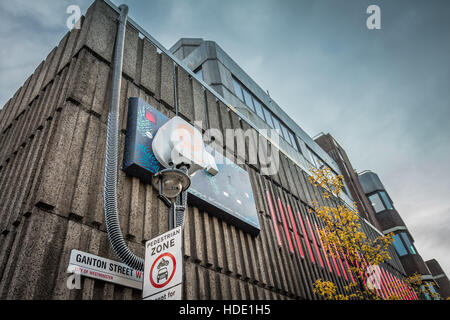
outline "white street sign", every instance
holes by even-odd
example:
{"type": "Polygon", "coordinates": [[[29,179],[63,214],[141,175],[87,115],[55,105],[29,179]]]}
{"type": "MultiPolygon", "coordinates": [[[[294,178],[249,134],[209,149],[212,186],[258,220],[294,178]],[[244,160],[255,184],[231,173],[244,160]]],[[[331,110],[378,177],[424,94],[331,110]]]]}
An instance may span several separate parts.
{"type": "Polygon", "coordinates": [[[144,271],[143,300],[181,300],[182,288],[182,227],[177,227],[146,242],[145,264],[144,271]]]}
{"type": "Polygon", "coordinates": [[[71,252],[70,260],[67,272],[80,274],[82,276],[98,279],[141,290],[142,288],[143,272],[135,270],[122,263],[104,258],[88,253],[73,249],[71,252]]]}

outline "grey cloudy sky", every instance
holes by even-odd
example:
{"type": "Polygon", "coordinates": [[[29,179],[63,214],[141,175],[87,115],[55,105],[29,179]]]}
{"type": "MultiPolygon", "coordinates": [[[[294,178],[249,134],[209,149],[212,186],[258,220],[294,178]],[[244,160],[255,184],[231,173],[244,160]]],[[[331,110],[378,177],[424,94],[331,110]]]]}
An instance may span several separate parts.
{"type": "MultiPolygon", "coordinates": [[[[131,17],[168,48],[181,37],[198,37],[215,41],[263,88],[269,90],[274,100],[307,132],[313,136],[322,131],[331,133],[346,150],[355,168],[359,171],[370,169],[378,173],[415,239],[415,244],[424,259],[436,258],[449,276],[450,272],[449,236],[450,232],[450,89],[450,1],[378,1],[374,0],[318,1],[232,0],[227,1],[189,0],[124,1],[129,6],[131,17]],[[382,30],[367,30],[366,25],[366,9],[371,3],[381,6],[382,30]]],[[[12,1],[1,0],[0,8],[0,106],[6,102],[66,33],[67,5],[78,4],[84,13],[91,1],[22,0],[12,1]]]]}

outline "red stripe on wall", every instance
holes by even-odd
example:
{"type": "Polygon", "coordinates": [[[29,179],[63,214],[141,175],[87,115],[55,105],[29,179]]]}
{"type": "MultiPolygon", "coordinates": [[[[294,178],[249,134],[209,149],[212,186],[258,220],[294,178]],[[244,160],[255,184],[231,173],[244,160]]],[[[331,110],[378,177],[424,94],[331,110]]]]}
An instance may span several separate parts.
{"type": "Polygon", "coordinates": [[[403,281],[402,281],[397,277],[395,277],[396,280],[398,284],[401,291],[402,297],[403,295],[404,300],[410,300],[407,294],[403,281]]]}
{"type": "Polygon", "coordinates": [[[307,245],[308,251],[311,259],[313,263],[315,263],[315,259],[313,255],[312,251],[306,230],[304,226],[303,220],[302,220],[300,212],[297,212],[301,227],[303,235],[304,235],[305,241],[307,245]]]}
{"type": "MultiPolygon", "coordinates": [[[[384,299],[385,298],[387,298],[387,296],[383,290],[383,286],[381,272],[381,268],[380,266],[376,265],[377,270],[380,270],[380,271],[375,273],[376,278],[379,285],[379,288],[376,288],[376,291],[377,295],[384,299]]],[[[363,257],[364,262],[366,266],[366,273],[365,273],[367,276],[367,269],[370,267],[365,258],[363,257]]]]}
{"type": "Polygon", "coordinates": [[[294,251],[292,243],[290,236],[289,230],[286,219],[285,217],[283,207],[280,198],[278,198],[278,203],[280,210],[283,224],[285,232],[288,242],[289,248],[291,253],[295,252],[294,251]]]}
{"type": "MultiPolygon", "coordinates": [[[[339,277],[341,276],[341,271],[340,271],[338,266],[336,262],[336,259],[333,257],[336,255],[338,258],[339,256],[335,254],[338,252],[336,252],[336,250],[334,255],[331,256],[331,259],[333,259],[334,268],[335,267],[339,277]]],[[[328,249],[331,253],[331,248],[329,247],[328,248],[328,249]]],[[[326,233],[325,229],[324,232],[326,233]]],[[[344,272],[345,274],[345,271],[344,272]]]]}
{"type": "Polygon", "coordinates": [[[282,244],[282,243],[280,235],[278,229],[277,223],[277,219],[276,219],[272,203],[269,191],[267,190],[266,189],[266,194],[268,202],[272,220],[276,236],[278,244],[281,248],[282,244]]]}
{"type": "Polygon", "coordinates": [[[402,295],[400,293],[399,289],[398,289],[393,276],[390,272],[387,272],[389,279],[390,277],[390,283],[391,281],[395,294],[401,299],[402,299],[402,295]]]}
{"type": "Polygon", "coordinates": [[[395,282],[397,290],[398,290],[400,297],[404,300],[406,300],[406,298],[404,294],[403,293],[402,286],[401,288],[400,282],[399,282],[397,277],[393,275],[392,278],[393,276],[393,281],[395,282]]]}
{"type": "Polygon", "coordinates": [[[335,253],[342,269],[344,276],[346,280],[347,281],[348,281],[347,272],[345,270],[344,266],[342,262],[342,260],[337,250],[337,248],[335,244],[334,245],[335,253]]]}
{"type": "MultiPolygon", "coordinates": [[[[352,273],[350,269],[348,261],[343,251],[342,246],[341,248],[341,252],[342,256],[344,259],[347,269],[348,272],[353,283],[354,282],[356,281],[354,279],[352,273]]],[[[338,241],[340,244],[339,240],[338,241]]]]}
{"type": "Polygon", "coordinates": [[[315,226],[316,232],[318,236],[320,245],[321,245],[322,250],[323,254],[324,254],[328,269],[332,273],[333,271],[330,264],[327,252],[325,250],[325,246],[324,248],[323,242],[320,235],[319,229],[316,223],[315,222],[315,226]]]}
{"type": "Polygon", "coordinates": [[[404,282],[404,281],[397,278],[399,282],[406,300],[411,300],[411,298],[407,289],[407,287],[404,282]]]}
{"type": "Polygon", "coordinates": [[[386,284],[386,286],[388,293],[389,296],[395,295],[395,293],[392,287],[391,281],[390,280],[387,274],[387,270],[386,272],[383,268],[382,270],[381,268],[383,276],[386,284]]]}
{"type": "Polygon", "coordinates": [[[354,279],[352,273],[350,269],[348,261],[344,253],[342,252],[344,251],[341,252],[345,262],[348,272],[353,283],[354,282],[356,281],[354,279]]]}
{"type": "Polygon", "coordinates": [[[419,298],[416,292],[412,287],[411,290],[413,296],[415,300],[419,300],[419,298]]]}
{"type": "Polygon", "coordinates": [[[304,254],[302,249],[301,244],[299,239],[296,225],[294,221],[292,212],[289,204],[288,203],[287,207],[290,219],[293,229],[297,245],[297,247],[302,258],[304,258],[304,254]]]}
{"type": "Polygon", "coordinates": [[[386,280],[383,274],[383,270],[380,266],[380,281],[382,289],[383,294],[385,299],[388,299],[389,295],[388,289],[387,286],[386,280]]]}
{"type": "Polygon", "coordinates": [[[324,266],[323,261],[319,251],[315,236],[314,235],[313,229],[312,229],[310,221],[308,217],[309,216],[306,216],[306,220],[308,225],[308,228],[310,232],[313,241],[314,247],[315,245],[316,252],[318,256],[320,264],[323,269],[324,266]]]}
{"type": "MultiPolygon", "coordinates": [[[[341,276],[341,273],[339,268],[336,262],[335,256],[338,257],[337,253],[335,250],[335,254],[331,256],[334,265],[339,277],[341,276]]],[[[328,247],[327,249],[331,252],[332,248],[328,247]]],[[[324,231],[326,234],[325,230],[324,231]]],[[[345,275],[345,270],[344,273],[345,275]]]]}

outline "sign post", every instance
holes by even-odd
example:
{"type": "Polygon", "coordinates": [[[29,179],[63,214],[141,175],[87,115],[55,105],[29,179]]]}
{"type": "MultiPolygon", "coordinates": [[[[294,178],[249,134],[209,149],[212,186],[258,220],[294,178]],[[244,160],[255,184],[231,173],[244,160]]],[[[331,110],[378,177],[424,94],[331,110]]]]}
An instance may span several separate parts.
{"type": "Polygon", "coordinates": [[[182,227],[177,227],[146,242],[143,293],[143,300],[181,300],[182,292],[182,268],[183,264],[182,257],[182,227]]]}

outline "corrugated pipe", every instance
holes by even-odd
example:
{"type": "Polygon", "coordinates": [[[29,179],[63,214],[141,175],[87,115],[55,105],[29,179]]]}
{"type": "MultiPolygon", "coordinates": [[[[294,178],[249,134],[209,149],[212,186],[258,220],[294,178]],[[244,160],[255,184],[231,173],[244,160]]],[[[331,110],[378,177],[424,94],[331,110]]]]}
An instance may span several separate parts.
{"type": "Polygon", "coordinates": [[[106,227],[109,241],[112,247],[114,252],[123,263],[136,270],[143,271],[144,262],[143,258],[136,256],[128,247],[124,239],[120,226],[118,214],[117,195],[118,146],[119,113],[120,94],[125,36],[128,12],[128,7],[124,5],[119,6],[120,14],[114,54],[112,83],[111,100],[108,118],[107,130],[105,171],[104,180],[104,207],[106,227]]]}

